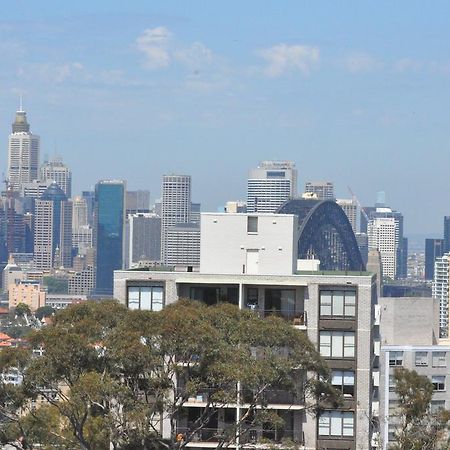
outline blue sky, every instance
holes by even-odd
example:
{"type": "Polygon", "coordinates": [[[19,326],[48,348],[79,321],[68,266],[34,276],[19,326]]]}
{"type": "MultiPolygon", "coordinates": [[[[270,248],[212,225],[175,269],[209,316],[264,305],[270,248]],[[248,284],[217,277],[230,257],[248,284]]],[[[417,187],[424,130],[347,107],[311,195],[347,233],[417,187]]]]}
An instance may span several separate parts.
{"type": "Polygon", "coordinates": [[[202,202],[204,210],[214,210],[227,200],[245,198],[246,171],[264,159],[286,159],[296,161],[301,188],[307,180],[325,179],[335,181],[337,196],[348,197],[349,185],[364,204],[373,204],[378,190],[385,190],[388,204],[404,213],[407,233],[441,233],[443,215],[450,215],[450,4],[445,1],[424,2],[404,1],[177,1],[86,1],[68,2],[41,0],[37,2],[17,0],[2,9],[0,19],[0,132],[4,143],[3,172],[6,167],[7,138],[21,91],[33,131],[42,137],[42,156],[57,153],[73,168],[74,192],[92,187],[99,178],[125,178],[131,189],[150,189],[153,199],[159,196],[161,178],[164,173],[187,173],[193,176],[193,199],[202,202]]]}

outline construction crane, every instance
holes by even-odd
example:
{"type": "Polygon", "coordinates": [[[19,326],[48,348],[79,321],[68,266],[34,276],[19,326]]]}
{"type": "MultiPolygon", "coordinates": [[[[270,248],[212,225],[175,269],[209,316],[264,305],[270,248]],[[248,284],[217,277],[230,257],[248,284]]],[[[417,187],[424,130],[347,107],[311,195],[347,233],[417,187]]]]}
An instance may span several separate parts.
{"type": "Polygon", "coordinates": [[[360,202],[354,193],[352,189],[348,186],[347,187],[348,189],[352,197],[352,198],[357,204],[360,209],[360,210],[367,222],[371,221],[364,209],[360,202]]]}

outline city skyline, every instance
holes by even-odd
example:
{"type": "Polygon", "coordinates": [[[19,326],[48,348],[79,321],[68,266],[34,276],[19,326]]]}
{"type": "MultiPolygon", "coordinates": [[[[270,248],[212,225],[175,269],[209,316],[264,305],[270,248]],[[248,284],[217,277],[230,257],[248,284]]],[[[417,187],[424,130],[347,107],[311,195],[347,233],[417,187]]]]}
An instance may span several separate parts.
{"type": "MultiPolygon", "coordinates": [[[[0,56],[9,62],[1,74],[0,135],[6,140],[22,92],[32,131],[41,136],[41,159],[59,153],[74,173],[74,194],[93,187],[99,179],[114,178],[127,179],[131,189],[150,189],[153,199],[159,197],[159,181],[164,173],[191,173],[193,180],[193,198],[201,200],[204,210],[214,211],[228,200],[245,198],[245,185],[249,168],[266,159],[294,161],[298,169],[299,187],[309,180],[333,180],[338,198],[348,198],[347,184],[354,190],[362,204],[373,204],[377,191],[385,190],[388,204],[404,213],[406,234],[440,234],[443,216],[448,214],[449,186],[445,170],[450,161],[447,111],[450,66],[447,49],[449,6],[442,2],[433,3],[433,8],[420,8],[420,3],[382,2],[375,7],[365,2],[349,2],[344,5],[286,2],[282,9],[274,2],[266,2],[255,16],[256,2],[227,2],[228,7],[190,2],[189,8],[172,2],[133,2],[125,7],[115,1],[56,5],[46,0],[38,5],[24,5],[21,1],[9,7],[0,23],[0,56]],[[427,205],[418,214],[418,205],[427,205]],[[136,157],[128,158],[130,148],[136,157]]],[[[2,172],[6,172],[6,157],[2,158],[2,172]]]]}

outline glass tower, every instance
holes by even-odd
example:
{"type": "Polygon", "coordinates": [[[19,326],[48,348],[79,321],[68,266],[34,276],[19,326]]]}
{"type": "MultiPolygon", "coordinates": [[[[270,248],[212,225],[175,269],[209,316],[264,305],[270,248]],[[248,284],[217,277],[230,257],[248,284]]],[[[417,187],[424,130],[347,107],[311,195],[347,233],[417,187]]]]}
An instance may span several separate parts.
{"type": "Polygon", "coordinates": [[[123,261],[123,242],[125,210],[124,200],[125,196],[125,181],[108,180],[97,182],[95,189],[95,233],[96,255],[96,293],[99,295],[111,295],[113,291],[113,271],[122,269],[123,261]]]}

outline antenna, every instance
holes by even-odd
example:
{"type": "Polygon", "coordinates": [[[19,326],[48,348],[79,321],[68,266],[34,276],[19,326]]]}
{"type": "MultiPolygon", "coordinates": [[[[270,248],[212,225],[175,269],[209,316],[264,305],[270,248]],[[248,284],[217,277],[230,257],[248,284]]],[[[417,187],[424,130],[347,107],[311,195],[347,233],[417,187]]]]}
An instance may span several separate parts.
{"type": "Polygon", "coordinates": [[[23,112],[23,95],[21,92],[20,97],[20,106],[19,111],[22,112],[23,112]]]}

